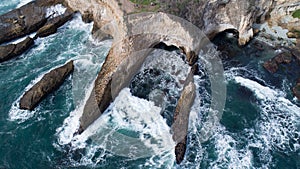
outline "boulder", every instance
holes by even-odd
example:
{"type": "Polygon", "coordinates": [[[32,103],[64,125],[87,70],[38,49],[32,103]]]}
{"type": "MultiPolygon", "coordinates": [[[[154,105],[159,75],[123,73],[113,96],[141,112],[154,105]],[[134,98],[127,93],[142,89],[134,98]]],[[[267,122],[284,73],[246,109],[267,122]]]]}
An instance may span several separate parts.
{"type": "Polygon", "coordinates": [[[28,37],[25,39],[25,40],[17,44],[16,43],[16,47],[13,53],[14,56],[20,55],[21,54],[31,47],[34,43],[34,40],[32,38],[28,37]]]}
{"type": "Polygon", "coordinates": [[[32,38],[28,37],[26,39],[21,42],[17,44],[11,44],[4,46],[0,46],[0,63],[11,59],[21,54],[31,47],[34,43],[34,40],[32,38]]]}
{"type": "Polygon", "coordinates": [[[29,90],[23,95],[20,101],[20,109],[32,110],[36,107],[38,103],[50,93],[57,89],[64,81],[67,77],[67,76],[73,72],[74,68],[73,61],[71,61],[66,64],[51,71],[43,76],[44,77],[29,90]]]}

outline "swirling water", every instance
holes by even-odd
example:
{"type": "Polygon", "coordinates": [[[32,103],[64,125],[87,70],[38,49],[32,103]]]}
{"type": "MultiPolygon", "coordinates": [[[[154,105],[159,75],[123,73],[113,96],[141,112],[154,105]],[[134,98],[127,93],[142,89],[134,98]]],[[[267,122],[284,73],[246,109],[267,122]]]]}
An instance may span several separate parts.
{"type": "MultiPolygon", "coordinates": [[[[188,148],[185,160],[179,166],[174,163],[174,144],[167,121],[159,115],[162,110],[152,102],[133,96],[128,88],[124,89],[105,113],[93,125],[80,135],[74,136],[83,107],[92,89],[93,82],[110,47],[112,41],[96,42],[90,36],[92,24],[82,23],[80,15],[76,15],[74,19],[58,29],[58,33],[45,38],[36,39],[34,46],[22,55],[10,61],[0,64],[0,168],[168,168],[279,168],[295,169],[300,168],[300,103],[291,94],[290,89],[292,85],[293,77],[278,74],[273,76],[262,69],[261,63],[272,56],[272,52],[265,52],[255,53],[261,57],[241,53],[235,58],[234,63],[225,64],[225,74],[227,89],[226,105],[221,120],[212,129],[214,134],[206,141],[202,143],[202,137],[199,131],[204,127],[207,112],[210,108],[210,83],[206,76],[205,71],[194,77],[197,88],[197,99],[191,114],[188,139],[188,148]],[[71,59],[75,60],[75,71],[58,90],[46,97],[34,111],[23,111],[18,109],[19,97],[48,71],[65,63],[71,59]],[[278,78],[285,80],[279,82],[278,78]]],[[[0,13],[4,13],[25,3],[25,1],[11,0],[3,0],[0,5],[0,13]]],[[[172,96],[176,96],[176,88],[166,83],[164,87],[172,88],[172,96]]],[[[174,81],[178,81],[177,77],[170,76],[174,81]]],[[[159,51],[153,55],[163,55],[159,51]]],[[[170,52],[172,56],[177,54],[170,52]]]]}

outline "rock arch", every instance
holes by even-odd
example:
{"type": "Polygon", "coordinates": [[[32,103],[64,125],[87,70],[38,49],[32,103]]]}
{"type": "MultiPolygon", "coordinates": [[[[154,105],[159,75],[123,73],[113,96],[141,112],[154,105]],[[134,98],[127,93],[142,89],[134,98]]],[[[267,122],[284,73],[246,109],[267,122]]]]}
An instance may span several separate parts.
{"type": "Polygon", "coordinates": [[[114,98],[120,91],[123,88],[129,83],[128,79],[131,79],[135,72],[142,64],[143,60],[152,49],[152,47],[161,42],[167,45],[172,45],[183,50],[186,55],[186,59],[192,67],[196,61],[200,50],[205,50],[205,47],[210,43],[208,39],[197,27],[181,18],[163,13],[144,13],[142,14],[138,14],[126,17],[125,20],[126,24],[122,26],[126,27],[127,35],[121,40],[115,40],[112,47],[109,52],[106,59],[96,80],[94,89],[86,105],[82,116],[80,120],[80,131],[84,130],[95,120],[102,114],[114,98]],[[117,76],[118,81],[116,83],[112,78],[117,76]],[[119,72],[124,72],[128,72],[126,75],[119,72]]]}

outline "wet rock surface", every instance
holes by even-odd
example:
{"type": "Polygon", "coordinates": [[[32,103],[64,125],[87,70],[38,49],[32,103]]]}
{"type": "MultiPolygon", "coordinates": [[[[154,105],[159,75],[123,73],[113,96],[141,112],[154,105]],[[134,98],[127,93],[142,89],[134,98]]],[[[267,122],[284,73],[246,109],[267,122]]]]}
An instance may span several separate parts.
{"type": "Polygon", "coordinates": [[[11,59],[21,54],[31,47],[34,44],[34,40],[32,38],[28,37],[26,39],[21,42],[17,44],[9,44],[4,46],[0,46],[0,63],[11,59]]]}
{"type": "Polygon", "coordinates": [[[44,75],[42,79],[23,95],[20,101],[20,109],[33,110],[38,104],[44,98],[50,93],[57,89],[72,72],[73,72],[74,68],[73,61],[71,61],[66,64],[65,65],[50,71],[50,72],[44,75]]]}
{"type": "Polygon", "coordinates": [[[58,16],[50,19],[48,19],[47,23],[37,31],[36,37],[45,37],[50,35],[56,33],[58,28],[63,25],[72,18],[73,14],[73,11],[69,10],[68,10],[63,14],[58,16]]]}

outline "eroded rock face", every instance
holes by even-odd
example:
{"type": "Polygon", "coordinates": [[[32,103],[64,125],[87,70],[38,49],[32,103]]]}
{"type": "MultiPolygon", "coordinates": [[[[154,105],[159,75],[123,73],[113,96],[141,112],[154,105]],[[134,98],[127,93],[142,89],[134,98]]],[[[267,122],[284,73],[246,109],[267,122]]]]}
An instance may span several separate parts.
{"type": "Polygon", "coordinates": [[[20,109],[33,110],[41,100],[45,97],[50,93],[58,88],[64,81],[67,77],[67,76],[73,72],[74,68],[73,61],[71,61],[66,64],[65,65],[50,71],[50,72],[44,75],[42,79],[23,95],[20,101],[20,109]]]}
{"type": "Polygon", "coordinates": [[[295,38],[299,36],[300,26],[300,20],[299,18],[295,18],[292,16],[293,12],[300,8],[300,5],[299,0],[276,0],[276,5],[270,14],[270,18],[269,23],[271,26],[280,26],[290,31],[290,36],[294,36],[295,38]],[[297,32],[298,30],[298,34],[297,32]]]}
{"type": "Polygon", "coordinates": [[[204,31],[207,36],[211,39],[220,32],[229,29],[236,29],[239,33],[239,44],[242,45],[246,44],[253,36],[253,31],[252,27],[253,23],[257,22],[264,22],[274,3],[274,0],[262,0],[258,1],[254,0],[233,0],[211,1],[183,1],[161,0],[164,6],[163,11],[169,12],[176,15],[184,18],[191,22],[197,26],[204,31]]]}
{"type": "Polygon", "coordinates": [[[11,59],[21,54],[31,47],[34,43],[34,40],[32,38],[28,37],[26,39],[21,42],[17,44],[11,44],[4,46],[0,46],[0,63],[11,59]]]}

